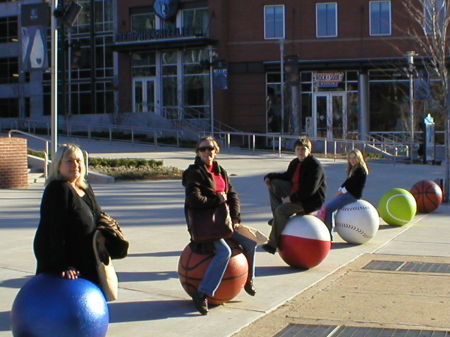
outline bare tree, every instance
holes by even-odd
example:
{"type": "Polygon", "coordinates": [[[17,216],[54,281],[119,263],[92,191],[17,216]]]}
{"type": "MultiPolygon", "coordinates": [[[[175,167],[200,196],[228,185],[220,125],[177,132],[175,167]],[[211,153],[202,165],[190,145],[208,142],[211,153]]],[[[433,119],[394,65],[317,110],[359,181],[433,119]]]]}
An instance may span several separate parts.
{"type": "Polygon", "coordinates": [[[447,66],[450,50],[450,42],[448,36],[448,30],[450,22],[450,0],[404,0],[403,5],[407,14],[411,20],[411,24],[407,29],[408,36],[412,37],[415,45],[414,48],[420,56],[421,65],[427,73],[427,77],[433,81],[432,98],[438,106],[437,125],[443,127],[445,131],[445,175],[444,184],[445,200],[448,200],[449,192],[449,153],[450,109],[450,100],[448,70],[447,66]]]}

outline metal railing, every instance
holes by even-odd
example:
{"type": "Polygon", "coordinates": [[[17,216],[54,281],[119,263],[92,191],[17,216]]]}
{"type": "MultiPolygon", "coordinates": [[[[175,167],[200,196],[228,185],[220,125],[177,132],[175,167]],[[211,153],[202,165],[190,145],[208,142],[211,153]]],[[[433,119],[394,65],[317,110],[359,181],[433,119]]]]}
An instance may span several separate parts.
{"type": "MultiPolygon", "coordinates": [[[[58,127],[62,134],[69,136],[95,138],[113,140],[138,141],[140,137],[144,143],[148,140],[155,145],[161,145],[161,137],[172,136],[178,148],[190,133],[191,137],[193,131],[181,126],[170,129],[166,128],[153,128],[134,126],[106,125],[95,124],[67,123],[62,121],[58,127]]],[[[356,147],[365,152],[376,153],[388,159],[405,159],[410,157],[412,146],[419,144],[411,144],[399,141],[402,137],[401,132],[370,132],[368,140],[338,139],[329,139],[317,137],[310,138],[314,144],[314,152],[337,158],[339,154],[345,153],[356,147]]],[[[224,148],[229,148],[232,144],[254,151],[258,148],[262,150],[270,150],[281,155],[282,151],[287,149],[291,150],[290,146],[298,135],[288,135],[231,131],[214,131],[214,134],[224,148]]],[[[25,120],[15,124],[27,130],[33,131],[38,129],[45,134],[50,134],[50,127],[46,121],[39,121],[25,120]]],[[[207,128],[194,132],[192,141],[203,135],[211,134],[211,130],[207,128]]],[[[441,133],[437,130],[436,134],[441,133]]]]}
{"type": "MultiPolygon", "coordinates": [[[[43,153],[44,157],[44,178],[47,179],[48,177],[48,170],[49,164],[51,161],[49,159],[49,143],[51,143],[51,141],[42,137],[37,136],[30,133],[24,132],[20,130],[16,130],[14,129],[8,131],[8,137],[12,138],[11,137],[12,133],[18,133],[28,137],[36,139],[44,142],[45,144],[45,149],[42,151],[32,150],[41,153],[43,153]]],[[[89,155],[87,151],[83,150],[82,151],[83,153],[85,158],[85,162],[86,176],[88,175],[89,171],[89,155]]]]}
{"type": "Polygon", "coordinates": [[[37,136],[30,133],[24,132],[20,130],[13,129],[8,131],[8,137],[11,138],[12,133],[16,133],[24,135],[44,142],[45,144],[45,150],[41,151],[44,155],[44,176],[46,180],[48,176],[49,153],[49,143],[51,143],[52,142],[42,137],[37,136]]]}
{"type": "MultiPolygon", "coordinates": [[[[299,137],[295,135],[280,135],[261,133],[231,132],[218,132],[219,138],[222,142],[222,147],[229,149],[232,144],[244,147],[251,151],[256,151],[256,149],[265,149],[273,152],[277,152],[278,156],[281,156],[283,151],[287,150],[291,152],[293,143],[299,137]]],[[[320,153],[327,157],[331,156],[336,160],[341,154],[345,154],[354,149],[357,148],[366,153],[370,152],[379,154],[387,158],[396,160],[404,157],[399,155],[398,150],[395,154],[391,154],[378,150],[386,145],[381,142],[373,139],[369,140],[335,139],[330,140],[325,138],[317,137],[309,137],[313,145],[313,149],[315,153],[320,153]]]]}

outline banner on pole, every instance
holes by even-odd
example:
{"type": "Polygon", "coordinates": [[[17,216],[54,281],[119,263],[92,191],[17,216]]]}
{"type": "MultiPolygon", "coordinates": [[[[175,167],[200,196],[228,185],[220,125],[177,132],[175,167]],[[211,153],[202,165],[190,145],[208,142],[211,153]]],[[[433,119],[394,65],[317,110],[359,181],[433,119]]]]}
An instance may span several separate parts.
{"type": "Polygon", "coordinates": [[[48,69],[48,53],[46,32],[50,19],[50,9],[48,4],[42,3],[37,4],[21,5],[21,56],[22,70],[27,71],[48,69]]]}

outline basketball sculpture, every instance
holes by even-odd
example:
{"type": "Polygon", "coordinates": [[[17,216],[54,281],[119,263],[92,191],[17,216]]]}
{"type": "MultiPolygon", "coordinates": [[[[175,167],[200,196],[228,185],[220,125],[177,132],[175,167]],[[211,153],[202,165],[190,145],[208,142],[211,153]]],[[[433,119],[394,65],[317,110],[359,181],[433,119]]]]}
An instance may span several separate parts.
{"type": "Polygon", "coordinates": [[[418,212],[425,213],[429,213],[437,209],[442,202],[442,190],[438,184],[433,181],[429,180],[422,180],[413,185],[411,189],[411,193],[414,197],[417,204],[417,208],[418,212]]]}
{"type": "Polygon", "coordinates": [[[383,219],[387,223],[391,225],[404,225],[414,218],[417,209],[416,202],[412,194],[408,191],[404,189],[398,188],[394,188],[387,192],[380,198],[378,208],[380,215],[383,219]]]}
{"type": "Polygon", "coordinates": [[[329,231],[323,222],[313,215],[305,215],[303,216],[295,216],[290,219],[282,233],[279,246],[279,253],[283,260],[289,265],[296,268],[310,268],[319,264],[329,253],[331,246],[331,239],[329,231]]]}
{"type": "MultiPolygon", "coordinates": [[[[230,300],[237,296],[244,286],[247,280],[248,272],[248,264],[247,259],[243,252],[234,241],[228,240],[227,241],[232,249],[232,255],[224,275],[220,284],[213,297],[208,297],[208,303],[215,305],[221,304],[230,300]]],[[[187,245],[181,254],[178,265],[178,273],[180,282],[185,291],[191,296],[198,287],[209,264],[214,255],[212,254],[199,254],[192,251],[190,245],[187,245]]]]}
{"type": "Polygon", "coordinates": [[[371,239],[376,233],[379,227],[379,216],[377,211],[373,205],[364,200],[359,200],[347,205],[338,210],[335,217],[335,222],[336,230],[341,237],[348,243],[361,244],[371,239]]]}
{"type": "Polygon", "coordinates": [[[106,336],[109,320],[108,306],[100,289],[91,282],[81,278],[73,280],[66,279],[52,274],[39,274],[27,282],[20,290],[14,301],[11,312],[11,320],[13,337],[53,337],[57,336],[72,337],[102,337],[106,336]]]}

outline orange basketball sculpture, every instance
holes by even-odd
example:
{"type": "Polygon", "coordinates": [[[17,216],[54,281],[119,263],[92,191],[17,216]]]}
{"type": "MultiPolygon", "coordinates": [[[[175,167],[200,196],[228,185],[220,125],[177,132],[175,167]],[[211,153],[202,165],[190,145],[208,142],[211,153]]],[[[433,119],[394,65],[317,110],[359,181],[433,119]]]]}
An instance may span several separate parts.
{"type": "Polygon", "coordinates": [[[433,181],[429,180],[423,180],[416,183],[411,189],[411,193],[416,200],[418,212],[425,213],[429,213],[433,211],[438,208],[442,201],[442,190],[438,184],[433,181]]]}
{"type": "MultiPolygon", "coordinates": [[[[213,305],[217,305],[229,301],[239,294],[246,282],[248,274],[248,262],[246,257],[243,252],[235,242],[226,240],[232,249],[232,255],[224,275],[220,284],[213,297],[208,297],[208,302],[213,305]]],[[[214,255],[212,254],[199,254],[192,251],[190,245],[187,245],[181,254],[178,265],[178,273],[180,282],[185,291],[192,296],[193,292],[197,289],[210,262],[214,255]]]]}

